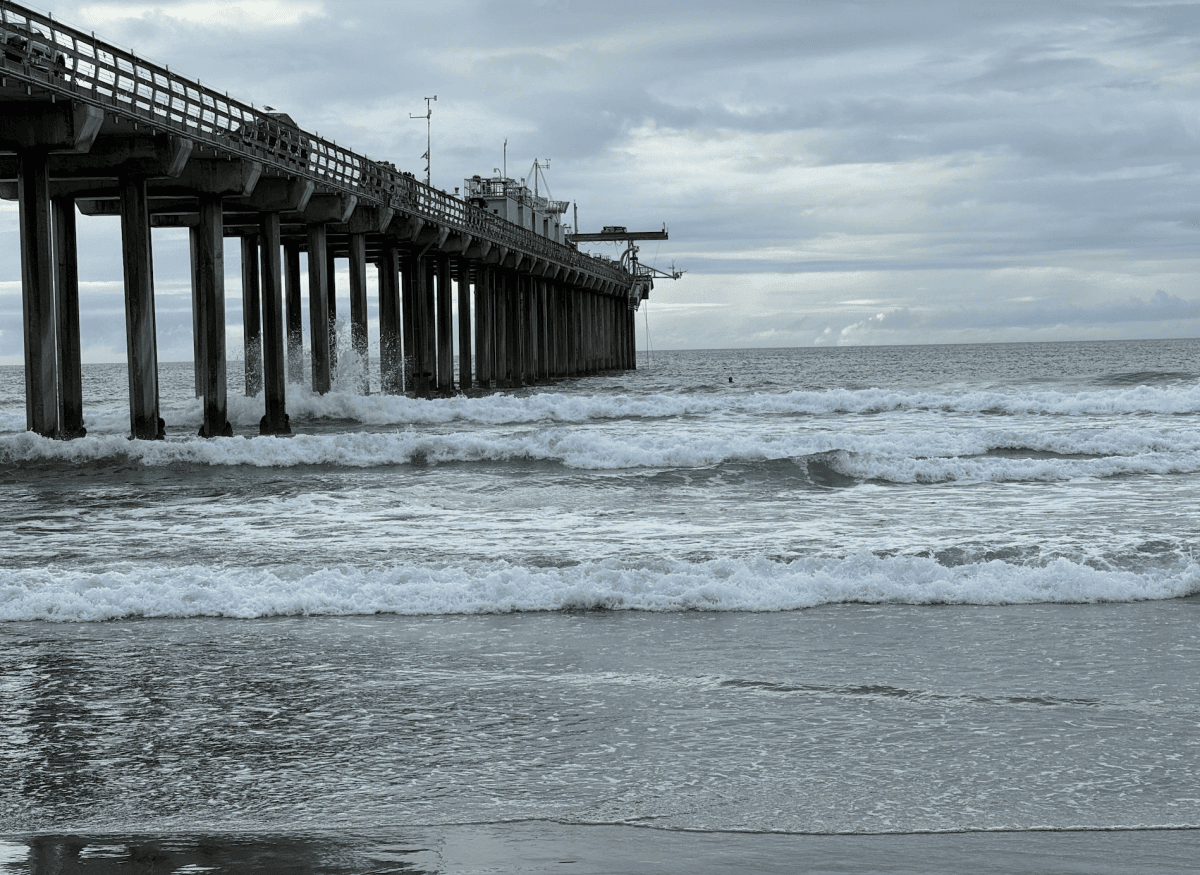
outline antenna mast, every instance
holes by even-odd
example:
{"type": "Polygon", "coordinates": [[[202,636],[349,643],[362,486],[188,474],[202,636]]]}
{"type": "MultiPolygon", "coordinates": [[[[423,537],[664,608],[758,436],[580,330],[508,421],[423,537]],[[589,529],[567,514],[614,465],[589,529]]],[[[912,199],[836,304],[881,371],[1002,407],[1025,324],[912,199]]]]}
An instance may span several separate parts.
{"type": "Polygon", "coordinates": [[[427,149],[425,153],[422,157],[426,160],[426,169],[425,184],[430,186],[431,174],[430,176],[431,162],[431,114],[432,116],[431,102],[437,102],[437,95],[431,97],[424,97],[427,104],[427,112],[423,115],[414,115],[410,113],[410,119],[417,119],[424,118],[427,122],[427,149]]]}

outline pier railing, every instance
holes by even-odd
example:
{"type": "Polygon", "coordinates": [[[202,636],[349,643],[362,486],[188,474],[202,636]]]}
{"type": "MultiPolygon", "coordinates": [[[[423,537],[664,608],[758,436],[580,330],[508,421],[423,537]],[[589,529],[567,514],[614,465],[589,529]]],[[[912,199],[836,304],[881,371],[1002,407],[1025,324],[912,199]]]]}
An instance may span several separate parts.
{"type": "Polygon", "coordinates": [[[259,161],[286,173],[312,180],[329,188],[356,196],[363,203],[380,205],[492,243],[627,287],[633,279],[617,262],[560,244],[425,184],[385,163],[377,162],[288,123],[276,113],[243,102],[173,72],[43,14],[7,0],[0,0],[0,74],[57,96],[84,101],[124,119],[191,139],[225,153],[259,161]]]}

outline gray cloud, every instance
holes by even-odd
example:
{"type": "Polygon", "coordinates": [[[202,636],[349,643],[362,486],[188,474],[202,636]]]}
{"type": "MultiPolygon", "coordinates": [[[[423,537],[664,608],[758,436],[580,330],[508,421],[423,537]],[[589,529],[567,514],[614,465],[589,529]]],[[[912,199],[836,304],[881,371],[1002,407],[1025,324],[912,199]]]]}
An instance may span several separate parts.
{"type": "MultiPolygon", "coordinates": [[[[875,342],[876,335],[926,331],[946,341],[990,331],[1070,338],[1074,331],[1173,331],[1196,316],[1164,315],[1194,299],[1200,212],[1200,67],[1200,5],[1120,2],[882,3],[500,3],[280,2],[261,21],[191,3],[88,1],[56,4],[55,15],[242,98],[285,109],[305,125],[367,154],[418,172],[424,147],[423,96],[434,94],[434,183],[451,191],[464,177],[500,166],[507,137],[509,174],[523,176],[534,157],[553,159],[549,177],[555,197],[577,200],[583,225],[671,226],[672,241],[642,255],[690,269],[674,288],[661,283],[653,300],[682,305],[690,296],[736,305],[737,317],[717,308],[654,310],[659,342],[680,346],[875,342]],[[768,296],[732,295],[768,275],[792,277],[768,296]],[[887,299],[882,311],[842,304],[847,288],[867,287],[849,297],[887,299]],[[1032,298],[1042,303],[995,309],[996,299],[1032,298]]],[[[80,220],[82,270],[96,282],[120,282],[119,233],[111,220],[80,220]]],[[[186,283],[186,243],[156,234],[155,263],[162,283],[186,283]]],[[[0,247],[16,253],[15,212],[0,210],[0,247]]],[[[15,258],[0,259],[0,283],[20,280],[15,258]]],[[[185,315],[160,316],[160,330],[183,331],[185,315]]],[[[6,358],[14,324],[1,314],[6,358]]]]}

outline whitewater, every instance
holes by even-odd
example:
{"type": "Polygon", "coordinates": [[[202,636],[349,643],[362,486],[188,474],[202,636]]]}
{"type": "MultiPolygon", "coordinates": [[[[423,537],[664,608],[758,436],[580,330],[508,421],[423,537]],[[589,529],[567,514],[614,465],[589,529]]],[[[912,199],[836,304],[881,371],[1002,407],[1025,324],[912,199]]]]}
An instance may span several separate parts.
{"type": "MultiPolygon", "coordinates": [[[[459,871],[429,849],[484,842],[502,859],[508,835],[564,860],[596,837],[627,869],[681,830],[787,869],[802,837],[1173,831],[1161,871],[1194,858],[1200,759],[1200,554],[1200,340],[1153,342],[658,352],[635,371],[435,400],[357,392],[356,372],[323,396],[289,385],[290,437],[259,437],[263,397],[243,397],[237,363],[229,369],[231,438],[203,440],[190,363],[162,365],[163,441],[129,441],[123,365],[85,365],[85,438],[61,443],[25,432],[22,369],[0,367],[0,870],[40,836],[80,834],[116,862],[139,834],[173,845],[177,866],[201,865],[200,845],[251,859],[302,845],[337,872],[405,865],[417,871],[459,871]]],[[[1072,845],[1094,872],[1146,854],[1134,839],[1072,845]]],[[[661,871],[697,871],[685,841],[661,871]]],[[[967,843],[945,871],[981,868],[967,843]]],[[[846,844],[847,854],[869,868],[867,845],[846,844]]]]}

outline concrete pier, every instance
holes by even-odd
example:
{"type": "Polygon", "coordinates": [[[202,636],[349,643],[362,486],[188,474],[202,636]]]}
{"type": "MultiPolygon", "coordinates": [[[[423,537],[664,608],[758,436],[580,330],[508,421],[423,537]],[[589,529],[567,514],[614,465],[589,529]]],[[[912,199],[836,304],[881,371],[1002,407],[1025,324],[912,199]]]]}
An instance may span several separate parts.
{"type": "Polygon", "coordinates": [[[46,437],[82,437],[86,401],[82,379],[76,215],[120,217],[131,438],[156,440],[166,435],[159,398],[152,234],[154,226],[190,229],[195,392],[204,405],[199,434],[214,438],[233,433],[228,418],[224,238],[237,238],[241,248],[245,394],[264,398],[263,434],[288,434],[287,388],[310,380],[313,392],[328,393],[337,379],[335,266],[345,258],[349,276],[349,344],[359,393],[372,391],[367,263],[378,267],[379,387],[385,393],[411,392],[423,397],[526,386],[636,363],[632,311],[650,285],[647,273],[581,252],[544,216],[537,227],[509,220],[477,199],[448,195],[387,164],[376,162],[301,129],[286,116],[244,104],[10,0],[0,0],[6,20],[24,20],[57,53],[55,70],[39,65],[39,57],[11,42],[0,56],[0,197],[19,201],[26,428],[46,437]],[[302,312],[305,285],[309,312],[307,338],[302,312]]]}

